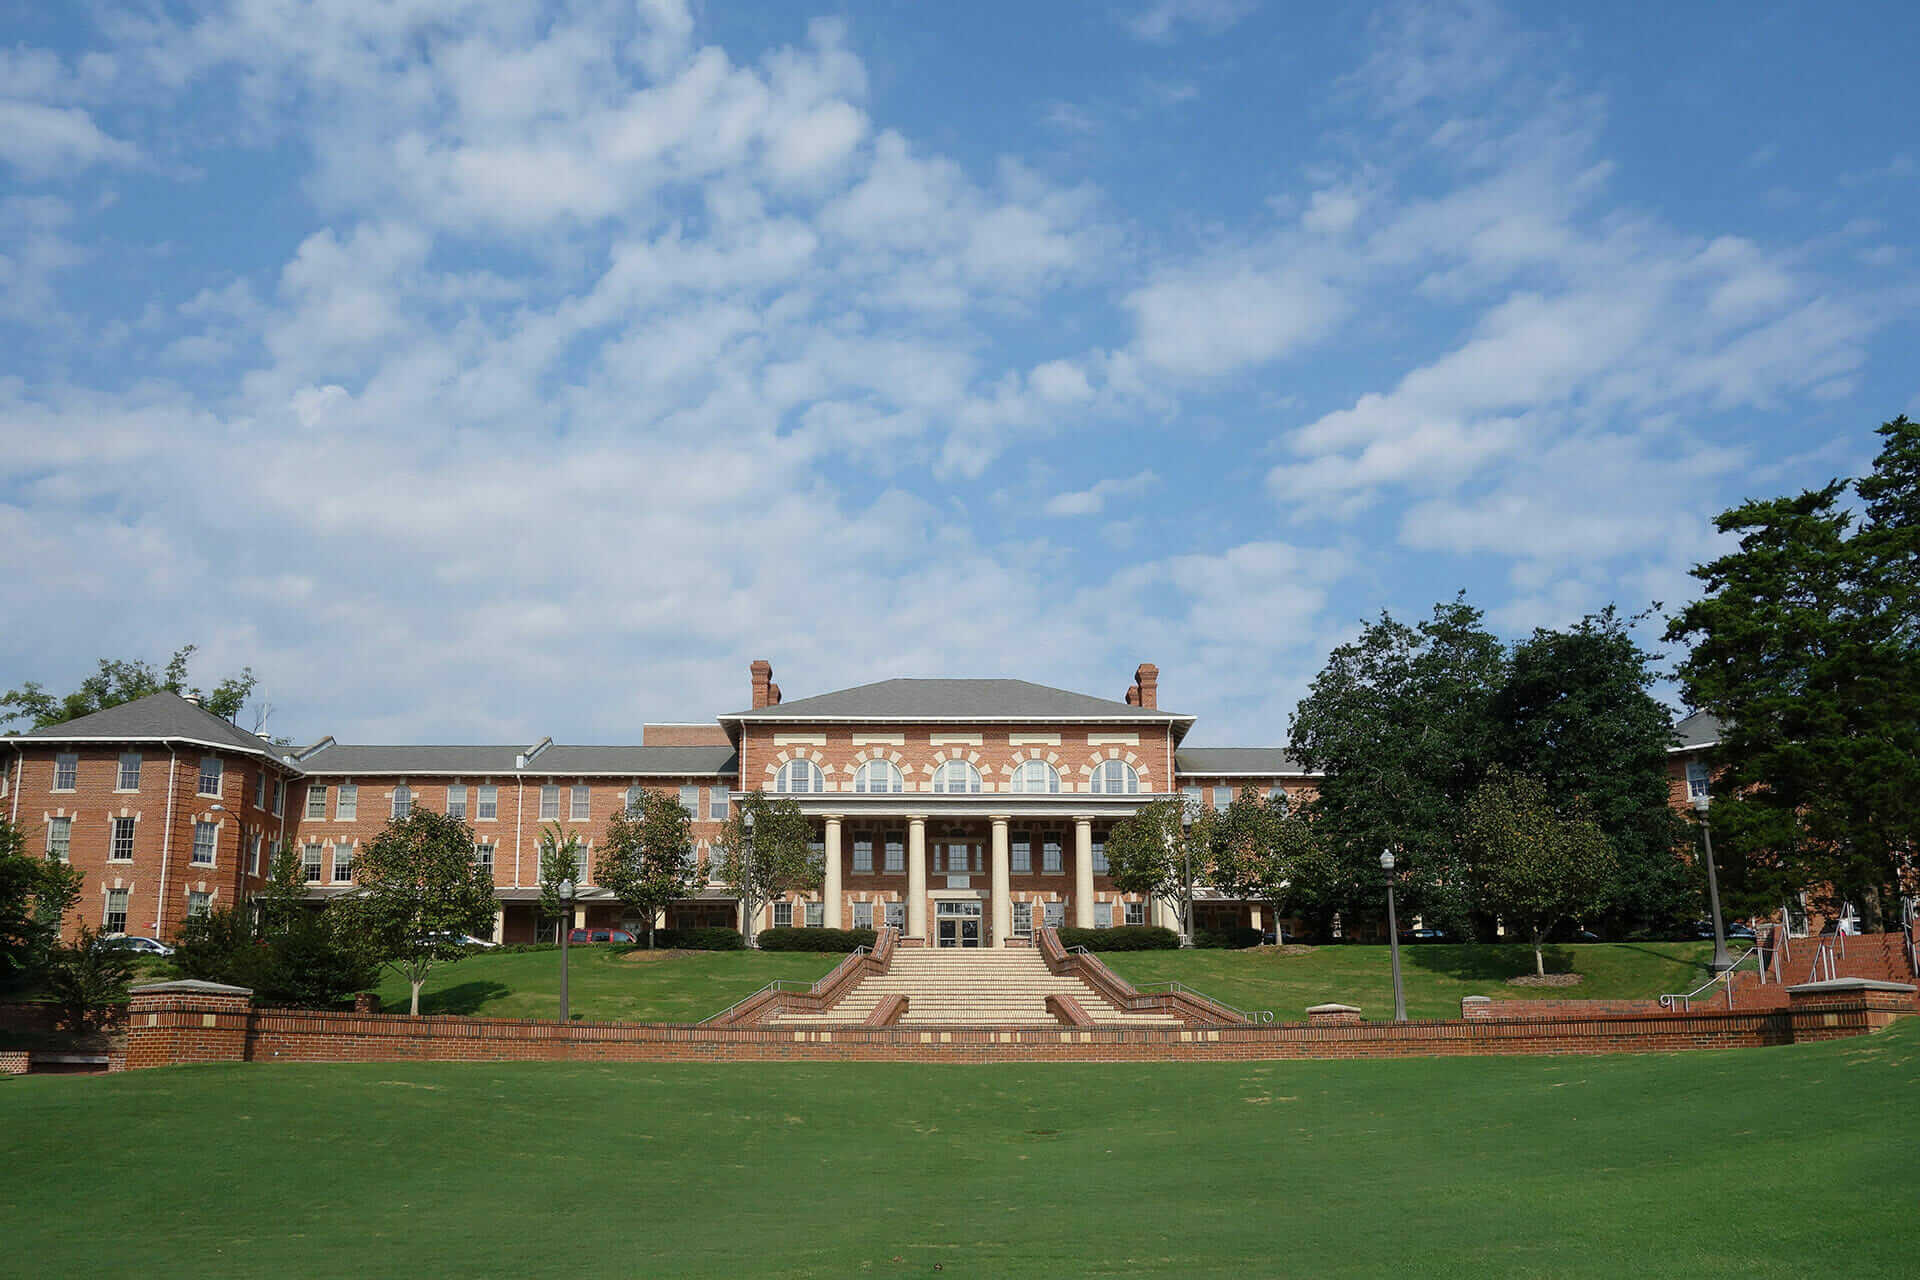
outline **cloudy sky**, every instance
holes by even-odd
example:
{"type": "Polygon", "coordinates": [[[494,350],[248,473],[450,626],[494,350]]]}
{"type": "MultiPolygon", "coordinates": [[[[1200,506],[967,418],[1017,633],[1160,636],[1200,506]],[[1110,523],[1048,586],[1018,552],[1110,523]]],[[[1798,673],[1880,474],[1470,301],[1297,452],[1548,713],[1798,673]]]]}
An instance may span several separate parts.
{"type": "Polygon", "coordinates": [[[1221,0],[950,4],[523,0],[245,0],[81,6],[0,0],[0,678],[68,687],[101,655],[155,656],[197,641],[207,677],[250,662],[275,706],[270,732],[369,741],[636,741],[642,719],[701,719],[745,705],[748,661],[767,656],[789,698],[892,675],[1011,675],[1117,697],[1140,660],[1162,667],[1162,704],[1201,715],[1194,743],[1273,743],[1327,650],[1382,608],[1413,615],[1464,587],[1505,634],[1685,597],[1718,508],[1860,469],[1881,419],[1920,411],[1915,214],[1920,152],[1909,89],[1920,33],[1909,5],[1635,6],[1629,22],[1587,5],[1320,6],[1221,0]]]}

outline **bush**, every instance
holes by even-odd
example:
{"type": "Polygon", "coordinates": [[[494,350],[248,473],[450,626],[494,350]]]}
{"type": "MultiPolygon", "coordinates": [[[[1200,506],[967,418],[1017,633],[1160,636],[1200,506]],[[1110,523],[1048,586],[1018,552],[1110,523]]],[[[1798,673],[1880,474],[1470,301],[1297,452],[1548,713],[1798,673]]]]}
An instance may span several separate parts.
{"type": "Polygon", "coordinates": [[[653,937],[656,948],[708,951],[725,951],[744,949],[745,938],[738,930],[725,927],[695,927],[678,929],[655,929],[653,937]]]}
{"type": "Polygon", "coordinates": [[[131,954],[113,942],[104,942],[94,930],[84,926],[75,942],[54,947],[47,960],[45,988],[59,1009],[63,1026],[72,1032],[86,1032],[98,1028],[107,1009],[126,1002],[132,974],[131,954]]]}
{"type": "Polygon", "coordinates": [[[1194,944],[1195,948],[1226,949],[1243,949],[1260,946],[1264,936],[1262,930],[1246,926],[1236,926],[1221,930],[1195,930],[1194,944]]]}
{"type": "Polygon", "coordinates": [[[876,930],[871,928],[857,929],[841,929],[782,927],[763,930],[756,935],[758,945],[762,950],[800,952],[849,952],[860,946],[872,947],[876,939],[876,930]]]}
{"type": "Polygon", "coordinates": [[[474,948],[474,954],[514,954],[558,951],[560,946],[557,942],[537,942],[533,943],[504,944],[488,949],[474,948]]]}
{"type": "Polygon", "coordinates": [[[297,921],[265,944],[268,959],[255,990],[256,1003],[277,1007],[326,1009],[351,1008],[357,992],[375,987],[379,978],[379,965],[341,936],[336,928],[320,916],[297,921]]]}
{"type": "Polygon", "coordinates": [[[1179,934],[1169,929],[1153,926],[1120,926],[1102,929],[1062,928],[1056,930],[1063,947],[1083,946],[1094,952],[1106,952],[1178,949],[1180,945],[1179,934]]]}
{"type": "Polygon", "coordinates": [[[189,917],[175,932],[173,964],[184,977],[259,990],[271,960],[266,944],[258,936],[248,912],[222,908],[201,916],[189,917]]]}

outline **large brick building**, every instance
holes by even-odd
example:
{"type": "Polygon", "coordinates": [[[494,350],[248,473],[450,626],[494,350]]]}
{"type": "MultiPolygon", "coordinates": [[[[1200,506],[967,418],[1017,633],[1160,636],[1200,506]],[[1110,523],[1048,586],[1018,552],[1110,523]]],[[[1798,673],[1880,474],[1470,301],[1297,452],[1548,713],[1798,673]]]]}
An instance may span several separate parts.
{"type": "MultiPolygon", "coordinates": [[[[1112,824],[1151,799],[1175,795],[1221,809],[1243,788],[1296,800],[1310,795],[1316,782],[1283,748],[1183,746],[1195,718],[1159,707],[1157,668],[1142,664],[1123,698],[1113,700],[1012,680],[895,679],[785,702],[766,662],[752,663],[750,706],[703,724],[646,724],[639,746],[593,746],[538,742],[489,746],[274,745],[171,693],[157,694],[73,721],[1,740],[13,755],[0,782],[9,818],[49,855],[69,859],[86,873],[80,921],[106,930],[168,937],[190,913],[243,903],[262,887],[271,851],[283,840],[298,852],[314,899],[351,890],[354,853],[396,816],[419,804],[465,817],[497,886],[496,938],[531,941],[552,926],[539,918],[539,835],[552,824],[579,836],[586,853],[577,925],[631,924],[596,880],[595,863],[609,820],[641,787],[674,796],[692,813],[695,855],[709,884],[667,913],[671,925],[741,924],[738,903],[711,873],[713,846],[741,793],[757,789],[792,797],[812,819],[825,867],[823,890],[767,905],[755,925],[898,926],[909,945],[997,946],[1030,937],[1038,925],[1174,924],[1163,906],[1116,890],[1107,874],[1103,843],[1112,824]]],[[[1260,906],[1203,893],[1196,926],[1273,925],[1260,906]]],[[[1673,762],[1677,803],[1712,742],[1711,726],[1687,722],[1673,762]]]]}

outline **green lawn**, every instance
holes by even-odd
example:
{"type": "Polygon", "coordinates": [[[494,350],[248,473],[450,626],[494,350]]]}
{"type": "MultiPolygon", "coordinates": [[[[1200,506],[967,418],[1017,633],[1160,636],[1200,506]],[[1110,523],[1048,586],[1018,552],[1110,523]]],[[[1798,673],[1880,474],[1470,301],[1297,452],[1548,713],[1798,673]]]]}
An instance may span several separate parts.
{"type": "MultiPolygon", "coordinates": [[[[1646,999],[1665,993],[1690,991],[1706,980],[1711,943],[1607,943],[1548,947],[1546,954],[1548,972],[1580,972],[1584,981],[1570,988],[1507,987],[1506,979],[1534,971],[1529,947],[1501,945],[1413,945],[1401,949],[1408,1011],[1411,1018],[1458,1018],[1462,995],[1487,995],[1497,1000],[1537,998],[1646,999]]],[[[1101,956],[1116,972],[1136,983],[1173,979],[1242,1009],[1271,1009],[1280,1021],[1301,1020],[1311,1005],[1332,1001],[1359,1006],[1367,1018],[1386,1019],[1393,1015],[1389,948],[1382,946],[1328,946],[1289,956],[1271,948],[1242,951],[1197,950],[1108,953],[1101,956]]]]}
{"type": "Polygon", "coordinates": [[[0,1084],[0,1276],[94,1275],[105,1265],[141,1276],[929,1276],[1075,1276],[1423,1275],[1444,1276],[1911,1276],[1920,1238],[1915,1201],[1913,1099],[1920,1094],[1920,1018],[1872,1038],[1787,1048],[1654,1056],[1161,1065],[407,1064],[188,1067],[91,1078],[30,1077],[0,1084]]]}

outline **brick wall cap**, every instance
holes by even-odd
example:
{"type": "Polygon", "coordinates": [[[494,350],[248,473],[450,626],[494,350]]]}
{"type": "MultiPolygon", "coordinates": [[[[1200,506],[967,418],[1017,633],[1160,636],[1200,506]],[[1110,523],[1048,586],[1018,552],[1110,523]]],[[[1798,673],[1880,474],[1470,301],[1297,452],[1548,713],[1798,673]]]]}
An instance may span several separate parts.
{"type": "Polygon", "coordinates": [[[1789,996],[1837,993],[1852,993],[1876,991],[1912,994],[1916,992],[1916,985],[1861,978],[1848,978],[1844,977],[1792,986],[1787,989],[1789,996]]]}
{"type": "Polygon", "coordinates": [[[1353,1013],[1357,1014],[1362,1011],[1357,1007],[1339,1003],[1325,1003],[1307,1008],[1307,1014],[1353,1013]]]}
{"type": "Polygon", "coordinates": [[[201,980],[175,980],[131,987],[130,995],[181,993],[224,996],[251,997],[253,993],[251,989],[201,980]]]}
{"type": "Polygon", "coordinates": [[[1488,1004],[1492,1003],[1492,998],[1484,995],[1470,995],[1462,997],[1462,1004],[1488,1004]]]}

